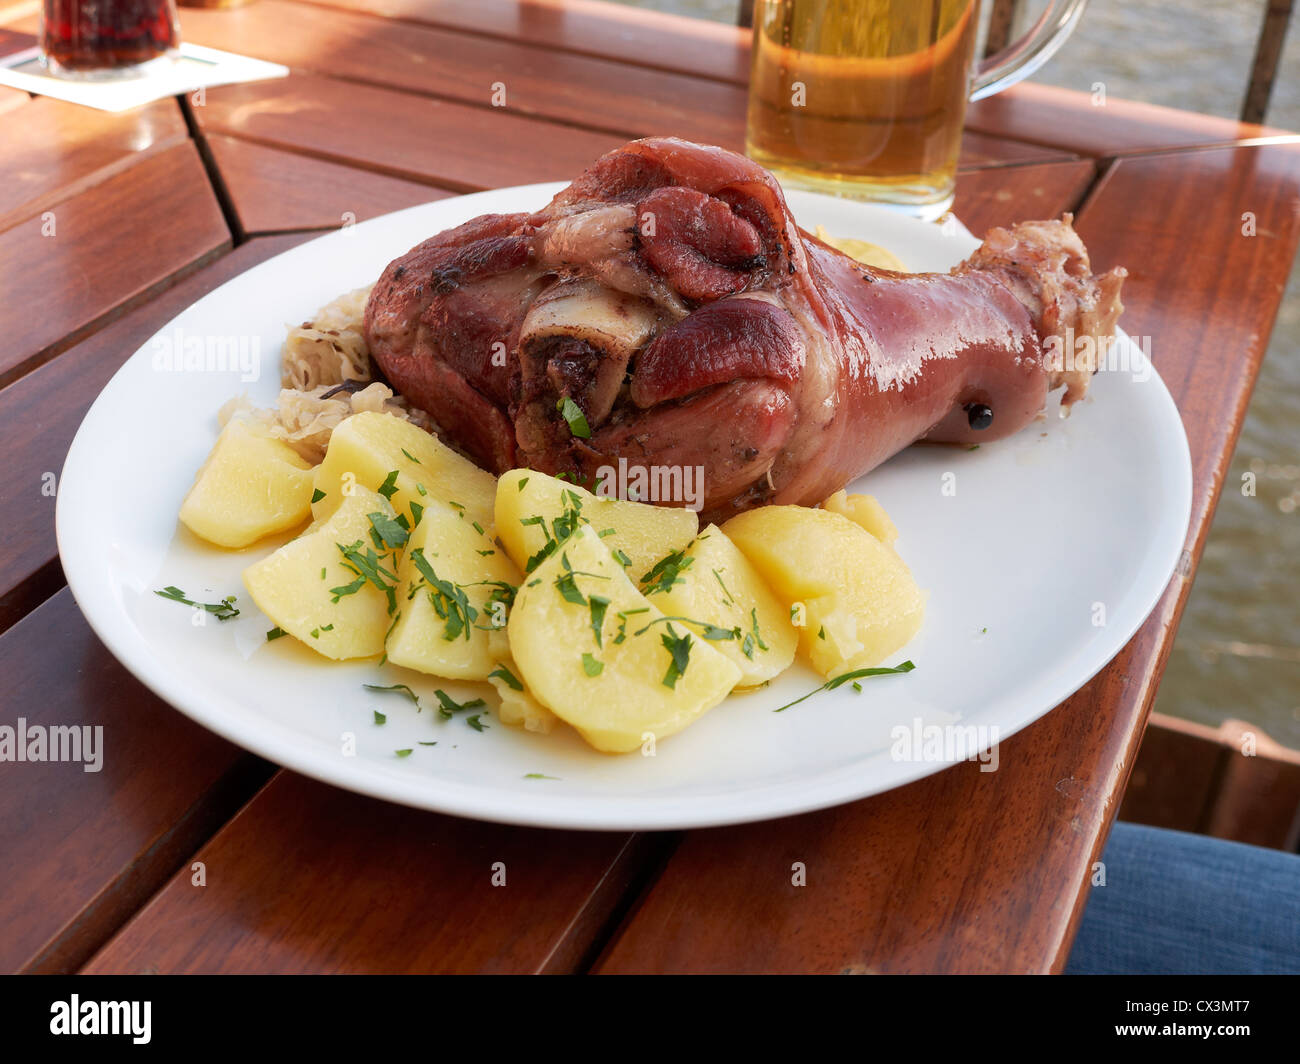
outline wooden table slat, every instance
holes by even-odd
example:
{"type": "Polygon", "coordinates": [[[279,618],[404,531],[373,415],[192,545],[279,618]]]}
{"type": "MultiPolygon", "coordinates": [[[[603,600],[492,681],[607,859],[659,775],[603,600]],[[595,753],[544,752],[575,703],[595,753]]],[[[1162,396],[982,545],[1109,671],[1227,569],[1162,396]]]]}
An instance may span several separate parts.
{"type": "MultiPolygon", "coordinates": [[[[1098,677],[1046,717],[1002,743],[995,773],[968,762],[875,798],[798,818],[689,834],[600,964],[600,971],[1021,972],[1059,970],[1067,957],[1093,864],[1101,850],[1134,757],[1234,443],[1300,231],[1300,173],[1292,147],[1192,152],[1172,164],[1160,156],[1119,162],[1090,197],[1078,222],[1096,264],[1128,263],[1126,330],[1153,336],[1152,354],[1184,417],[1193,454],[1195,482],[1188,562],[1137,636],[1098,677]],[[1259,237],[1242,236],[1240,214],[1256,211],[1259,237]],[[805,864],[807,886],[792,886],[793,863],[805,864]],[[1196,255],[1187,254],[1195,218],[1196,255]]],[[[968,221],[982,213],[968,201],[968,221]]]]}
{"type": "MultiPolygon", "coordinates": [[[[743,151],[746,92],[739,86],[563,53],[456,32],[412,26],[286,0],[265,0],[236,12],[186,9],[184,30],[197,42],[220,48],[252,47],[255,54],[300,70],[459,102],[485,111],[556,120],[629,139],[642,136],[670,134],[743,151]],[[504,107],[492,106],[495,86],[504,86],[504,107]]],[[[1070,152],[973,132],[963,145],[962,168],[1067,158],[1070,152]]],[[[412,104],[390,98],[388,108],[404,115],[412,111],[412,104]]]]}
{"type": "Polygon", "coordinates": [[[6,295],[0,307],[0,334],[7,340],[0,352],[0,387],[29,371],[125,305],[143,300],[179,272],[193,267],[230,244],[231,236],[193,143],[186,142],[144,158],[135,165],[42,213],[0,233],[0,283],[6,295]]]}
{"type": "Polygon", "coordinates": [[[738,148],[747,96],[740,86],[535,47],[521,41],[507,41],[429,27],[391,22],[343,11],[282,0],[263,0],[236,10],[184,9],[181,28],[187,39],[208,46],[245,52],[292,68],[396,88],[528,116],[549,118],[626,137],[668,133],[738,148]]]}
{"type": "Polygon", "coordinates": [[[0,451],[6,458],[0,465],[0,524],[7,532],[0,540],[0,633],[9,627],[64,584],[56,557],[54,518],[57,483],[72,438],[95,397],[124,361],[180,311],[229,278],[272,255],[302,242],[304,236],[252,240],[78,343],[48,363],[0,391],[0,451]]]}
{"type": "Polygon", "coordinates": [[[504,111],[433,99],[307,74],[297,74],[271,82],[229,86],[208,90],[205,107],[195,109],[203,129],[407,179],[433,182],[458,191],[477,191],[487,188],[570,177],[593,159],[625,141],[619,136],[566,127],[504,111]]]}
{"type": "Polygon", "coordinates": [[[422,812],[351,794],[283,771],[194,858],[208,868],[207,886],[196,888],[185,868],[85,967],[87,973],[250,973],[555,973],[575,970],[649,855],[652,843],[644,836],[536,830],[485,824],[422,812]]]}
{"type": "Polygon", "coordinates": [[[0,210],[0,229],[10,228],[18,219],[29,217],[137,163],[144,156],[182,143],[188,136],[184,118],[176,101],[168,98],[123,114],[108,113],[41,96],[6,114],[0,107],[0,210]]]}
{"type": "Polygon", "coordinates": [[[713,21],[648,10],[596,0],[495,0],[491,4],[478,0],[308,0],[326,6],[528,43],[555,50],[616,60],[629,65],[669,70],[739,84],[746,84],[749,73],[749,30],[713,21]]]}
{"type": "Polygon", "coordinates": [[[102,729],[99,740],[82,749],[83,757],[93,749],[100,751],[100,769],[88,772],[80,762],[8,761],[0,773],[0,851],[4,856],[5,889],[0,894],[0,971],[72,972],[181,865],[269,772],[258,761],[169,708],[128,675],[91,632],[66,588],[0,639],[0,671],[9,692],[0,725],[22,732],[29,740],[44,728],[102,729]]]}
{"type": "Polygon", "coordinates": [[[11,111],[32,102],[32,98],[27,93],[5,86],[0,86],[0,113],[11,111]]]}
{"type": "Polygon", "coordinates": [[[1025,82],[969,107],[966,128],[988,134],[1047,145],[1088,156],[1107,156],[1217,145],[1258,137],[1295,136],[1287,131],[1129,100],[1030,82],[1025,82]]]}
{"type": "Polygon", "coordinates": [[[292,230],[336,228],[451,195],[443,189],[216,134],[206,138],[246,235],[292,230]]]}

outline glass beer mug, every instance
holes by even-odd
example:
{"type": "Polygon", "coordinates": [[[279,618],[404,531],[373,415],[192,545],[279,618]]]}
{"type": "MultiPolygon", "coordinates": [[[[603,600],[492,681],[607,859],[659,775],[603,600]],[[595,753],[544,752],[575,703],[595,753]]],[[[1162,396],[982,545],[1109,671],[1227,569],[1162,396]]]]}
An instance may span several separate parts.
{"type": "Polygon", "coordinates": [[[1052,0],[1034,26],[1022,39],[972,69],[979,10],[979,0],[756,0],[746,142],[748,156],[775,173],[788,186],[898,205],[923,218],[936,219],[951,206],[966,102],[989,96],[1033,73],[1059,49],[1082,15],[1087,0],[1052,0]]]}

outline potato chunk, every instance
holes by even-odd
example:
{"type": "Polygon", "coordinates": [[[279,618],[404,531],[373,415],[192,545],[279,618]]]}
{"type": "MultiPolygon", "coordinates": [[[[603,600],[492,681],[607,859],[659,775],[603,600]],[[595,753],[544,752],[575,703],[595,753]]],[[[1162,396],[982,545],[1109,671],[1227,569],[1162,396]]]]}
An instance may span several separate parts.
{"type": "Polygon", "coordinates": [[[740,679],[740,669],[706,641],[665,618],[635,587],[591,526],[583,526],[524,580],[508,622],[509,643],[523,683],[538,701],[575,728],[594,748],[606,752],[627,752],[681,730],[723,700],[740,679]]]}
{"type": "Polygon", "coordinates": [[[502,549],[489,537],[475,528],[468,517],[440,502],[430,501],[407,543],[399,573],[401,591],[398,601],[399,616],[385,642],[390,663],[447,678],[483,681],[509,653],[505,627],[509,605],[521,576],[502,549]]]}
{"type": "Polygon", "coordinates": [[[313,476],[311,466],[284,442],[273,438],[245,419],[235,418],[224,427],[180,509],[180,520],[195,534],[212,543],[229,548],[244,547],[265,536],[299,526],[309,518],[313,476]]]}
{"type": "Polygon", "coordinates": [[[495,508],[496,531],[514,563],[526,573],[528,561],[544,549],[548,541],[566,536],[570,530],[562,527],[557,538],[554,522],[559,517],[563,527],[566,514],[577,513],[578,523],[589,523],[597,532],[606,533],[604,541],[611,551],[620,552],[630,561],[628,572],[635,580],[667,553],[685,547],[698,532],[698,517],[694,511],[599,497],[579,486],[529,469],[508,470],[498,481],[495,508]]]}
{"type": "Polygon", "coordinates": [[[824,509],[841,514],[858,524],[885,545],[892,546],[898,538],[898,529],[883,507],[874,496],[862,494],[849,495],[842,489],[826,499],[822,504],[824,509]]]}
{"type": "Polygon", "coordinates": [[[498,694],[500,704],[496,715],[501,723],[522,728],[527,731],[542,734],[549,734],[559,719],[532,696],[519,677],[520,670],[512,658],[497,664],[487,678],[498,694]]]}
{"type": "Polygon", "coordinates": [[[743,513],[727,521],[723,529],[760,572],[770,586],[805,621],[800,632],[800,645],[818,672],[830,677],[851,669],[878,665],[908,642],[920,628],[924,614],[925,596],[898,555],[858,524],[837,512],[793,506],[769,506],[743,513]]]}
{"type": "Polygon", "coordinates": [[[323,656],[337,660],[374,656],[383,652],[385,634],[391,623],[389,595],[372,582],[357,575],[367,567],[348,560],[341,548],[349,549],[373,566],[375,575],[393,590],[392,597],[395,604],[399,551],[374,549],[371,514],[392,518],[395,511],[381,495],[359,487],[327,519],[314,523],[300,536],[243,572],[244,584],[257,606],[280,628],[323,656]]]}
{"type": "Polygon", "coordinates": [[[710,525],[671,563],[671,571],[661,570],[657,579],[641,586],[648,600],[667,615],[688,618],[740,633],[736,639],[710,641],[712,645],[740,668],[742,676],[738,687],[756,686],[776,677],[793,663],[799,635],[791,623],[787,606],[777,599],[748,560],[716,525],[710,525]]]}
{"type": "Polygon", "coordinates": [[[364,412],[345,419],[333,431],[324,460],[318,468],[313,488],[322,495],[312,506],[317,519],[333,512],[351,485],[378,491],[393,471],[397,473],[390,498],[397,513],[413,517],[432,497],[463,511],[486,530],[492,524],[496,479],[414,424],[384,413],[364,412]]]}

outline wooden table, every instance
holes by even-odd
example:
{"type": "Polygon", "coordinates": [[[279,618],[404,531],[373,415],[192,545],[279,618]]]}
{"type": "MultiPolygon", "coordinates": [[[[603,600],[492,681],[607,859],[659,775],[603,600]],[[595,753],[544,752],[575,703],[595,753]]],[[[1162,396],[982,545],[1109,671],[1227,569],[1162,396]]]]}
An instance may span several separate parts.
{"type": "MultiPolygon", "coordinates": [[[[0,89],[0,446],[0,664],[6,691],[0,723],[103,724],[109,751],[100,774],[69,765],[0,765],[0,968],[34,972],[799,971],[1059,971],[1067,956],[1088,885],[1135,756],[1297,245],[1300,138],[1230,122],[1027,84],[972,108],[955,209],[972,230],[1071,210],[1098,266],[1127,265],[1125,328],[1153,338],[1153,356],[1184,417],[1196,472],[1193,517],[1182,566],[1142,631],[1088,687],[1004,745],[996,774],[966,763],[877,798],[781,821],[681,834],[585,834],[492,826],[385,805],[279,770],[200,729],[134,682],[90,633],[64,585],[54,543],[52,482],[83,413],[117,367],[176,312],[235,274],[325,229],[452,193],[571,176],[598,154],[636,135],[670,133],[740,147],[748,44],[735,29],[586,2],[443,0],[265,0],[235,12],[184,10],[187,39],[287,63],[288,79],[210,90],[204,99],[167,100],[118,117],[0,89]],[[508,888],[489,886],[494,861],[507,862],[508,888]],[[807,887],[791,886],[792,862],[806,864],[807,887]],[[507,107],[491,106],[494,82],[505,82],[507,107]]],[[[28,42],[34,26],[30,5],[3,12],[5,51],[28,42]]]]}

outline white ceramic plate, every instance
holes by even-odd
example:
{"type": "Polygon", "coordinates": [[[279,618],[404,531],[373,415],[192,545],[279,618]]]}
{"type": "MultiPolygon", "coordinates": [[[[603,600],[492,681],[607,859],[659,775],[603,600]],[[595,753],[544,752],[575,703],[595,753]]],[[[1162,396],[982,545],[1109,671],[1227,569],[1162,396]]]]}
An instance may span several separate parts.
{"type": "MultiPolygon", "coordinates": [[[[766,690],[731,698],[647,756],[597,754],[565,728],[543,737],[500,726],[489,713],[482,733],[397,697],[366,692],[361,684],[408,682],[429,706],[438,686],[461,698],[480,691],[374,663],[330,664],[287,638],[265,643],[268,623],[241,588],[240,571],[272,547],[229,553],[203,546],[177,528],[177,510],[215,436],[217,408],[243,390],[259,405],[274,404],[285,324],[303,320],[339,294],[372,281],[390,260],[429,235],[479,214],[540,208],[560,185],[497,190],[411,208],[314,240],[235,277],[179,315],[154,340],[231,335],[260,348],[260,376],[249,382],[232,372],[160,370],[162,345],[147,342],[112,379],[85,418],[67,457],[58,497],[57,540],[69,585],[95,633],[136,677],[183,713],[233,742],[300,773],[369,795],[452,814],[520,824],[587,829],[676,829],[757,820],[834,805],[905,785],[975,751],[954,744],[960,734],[917,730],[952,725],[981,740],[1005,738],[1047,712],[1084,684],[1120,650],[1154,606],[1181,555],[1190,509],[1191,465],[1179,414],[1160,379],[1144,370],[1100,372],[1089,397],[1066,421],[1052,415],[1013,438],[972,451],[912,447],[852,487],[878,495],[901,530],[900,551],[930,595],[926,625],[901,656],[916,662],[916,671],[825,692],[779,715],[771,710],[818,686],[818,676],[799,664],[766,690]],[[243,616],[195,626],[189,609],[152,594],[168,584],[205,601],[236,593],[243,616]],[[373,709],[387,713],[386,725],[373,724],[373,709]]],[[[943,229],[878,208],[807,194],[789,196],[800,224],[872,240],[893,249],[912,270],[947,270],[977,244],[960,226],[943,229]]]]}

